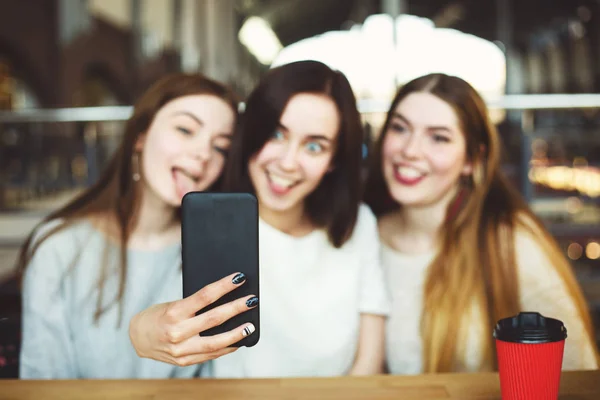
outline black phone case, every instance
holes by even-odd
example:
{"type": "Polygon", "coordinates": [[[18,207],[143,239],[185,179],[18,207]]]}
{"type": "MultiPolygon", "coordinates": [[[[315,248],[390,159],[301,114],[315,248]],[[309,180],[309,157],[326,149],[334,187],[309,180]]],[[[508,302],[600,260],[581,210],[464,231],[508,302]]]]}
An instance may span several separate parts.
{"type": "MultiPolygon", "coordinates": [[[[182,222],[182,248],[183,296],[188,297],[204,287],[226,276],[236,272],[243,272],[246,276],[246,282],[214,303],[197,312],[197,315],[218,306],[251,294],[259,296],[258,210],[257,201],[254,195],[247,193],[226,193],[190,192],[183,197],[181,210],[182,222]]],[[[231,346],[236,347],[244,346],[251,347],[257,343],[260,337],[260,301],[259,306],[238,315],[218,326],[201,332],[200,336],[210,336],[228,331],[248,322],[253,323],[256,329],[254,333],[231,346]]]]}

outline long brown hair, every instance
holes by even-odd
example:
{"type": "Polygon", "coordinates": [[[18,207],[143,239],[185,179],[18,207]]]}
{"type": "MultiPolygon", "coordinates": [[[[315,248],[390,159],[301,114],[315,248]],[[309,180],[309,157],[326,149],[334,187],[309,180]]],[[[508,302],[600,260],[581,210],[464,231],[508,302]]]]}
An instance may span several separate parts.
{"type": "MultiPolygon", "coordinates": [[[[591,343],[595,347],[593,328],[587,304],[569,263],[558,245],[500,169],[500,143],[498,133],[490,120],[484,100],[467,82],[459,78],[442,74],[431,74],[413,80],[402,87],[395,96],[374,150],[364,198],[378,217],[401,207],[391,197],[382,173],[382,146],[394,111],[399,103],[411,93],[426,92],[437,96],[453,108],[465,136],[467,157],[473,166],[473,173],[462,185],[459,196],[450,205],[440,235],[441,246],[437,256],[429,267],[424,287],[421,332],[424,346],[423,357],[424,372],[453,372],[461,360],[461,338],[465,338],[465,329],[474,306],[480,312],[487,332],[500,319],[517,314],[522,310],[519,295],[517,263],[513,246],[516,230],[524,231],[532,235],[553,262],[553,266],[563,281],[576,306],[591,343]]],[[[496,367],[491,332],[484,341],[482,369],[496,367]]]]}
{"type": "Polygon", "coordinates": [[[361,195],[360,167],[363,132],[355,97],[347,78],[342,74],[317,61],[298,61],[275,68],[269,71],[248,97],[245,110],[240,119],[239,130],[233,139],[230,152],[230,161],[225,174],[224,189],[230,191],[244,191],[255,193],[248,171],[249,159],[258,152],[272,136],[279,124],[282,114],[290,99],[295,95],[302,93],[322,94],[332,99],[338,109],[340,121],[338,144],[333,160],[334,170],[324,176],[317,188],[306,198],[306,210],[314,224],[327,230],[329,241],[336,248],[341,247],[352,234],[357,218],[361,195]]]}
{"type": "MultiPolygon", "coordinates": [[[[103,215],[105,221],[114,222],[117,228],[120,260],[118,293],[115,299],[104,307],[103,294],[109,267],[106,262],[106,253],[98,285],[99,291],[95,316],[96,321],[109,308],[116,303],[120,305],[125,291],[127,266],[127,245],[130,233],[136,224],[139,209],[141,192],[132,178],[134,148],[139,136],[147,131],[159,110],[170,101],[184,96],[205,94],[215,96],[224,100],[237,115],[238,100],[235,94],[224,85],[198,74],[170,74],[159,80],[146,91],[135,104],[132,116],[126,122],[121,144],[97,182],[62,208],[48,215],[33,231],[26,239],[21,249],[17,262],[17,270],[22,275],[38,247],[50,236],[70,226],[77,221],[94,216],[103,215]],[[38,229],[48,222],[60,219],[60,223],[37,238],[38,229]]],[[[220,183],[218,179],[209,190],[216,190],[220,183]]]]}

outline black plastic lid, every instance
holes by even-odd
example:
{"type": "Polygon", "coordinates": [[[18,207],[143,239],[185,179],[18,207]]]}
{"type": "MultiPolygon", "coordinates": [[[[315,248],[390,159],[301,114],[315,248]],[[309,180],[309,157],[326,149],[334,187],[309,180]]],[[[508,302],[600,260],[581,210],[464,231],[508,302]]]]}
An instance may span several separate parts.
{"type": "Polygon", "coordinates": [[[493,336],[497,339],[502,341],[518,343],[544,343],[561,341],[567,338],[567,331],[563,323],[559,320],[551,318],[547,318],[536,312],[521,312],[519,315],[498,321],[494,330],[493,336]]]}

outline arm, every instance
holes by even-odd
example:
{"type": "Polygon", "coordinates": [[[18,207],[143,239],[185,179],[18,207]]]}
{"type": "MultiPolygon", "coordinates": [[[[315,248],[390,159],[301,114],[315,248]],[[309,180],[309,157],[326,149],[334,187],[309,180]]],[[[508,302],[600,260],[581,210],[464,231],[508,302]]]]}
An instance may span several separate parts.
{"type": "Polygon", "coordinates": [[[531,234],[517,231],[515,239],[515,254],[518,266],[521,303],[524,311],[539,311],[543,316],[559,319],[566,325],[568,338],[566,339],[562,370],[574,370],[597,369],[598,365],[594,356],[594,346],[587,334],[573,298],[569,295],[562,279],[552,264],[548,256],[538,241],[531,234]]]}
{"type": "Polygon", "coordinates": [[[68,305],[62,283],[64,271],[68,268],[60,256],[60,243],[53,238],[49,238],[38,248],[24,273],[22,299],[23,308],[22,321],[22,340],[20,356],[20,379],[70,379],[77,378],[74,349],[68,325],[68,305]]]}
{"type": "Polygon", "coordinates": [[[359,337],[356,356],[353,366],[350,371],[351,375],[377,374],[383,372],[385,360],[385,323],[390,311],[390,299],[384,278],[383,270],[380,259],[380,246],[377,223],[376,219],[367,206],[361,206],[357,228],[357,236],[362,265],[359,298],[360,326],[359,337]]]}
{"type": "Polygon", "coordinates": [[[355,360],[349,375],[366,375],[379,374],[384,371],[385,351],[384,341],[385,329],[385,317],[379,315],[361,314],[360,321],[360,328],[358,348],[355,360]]]}

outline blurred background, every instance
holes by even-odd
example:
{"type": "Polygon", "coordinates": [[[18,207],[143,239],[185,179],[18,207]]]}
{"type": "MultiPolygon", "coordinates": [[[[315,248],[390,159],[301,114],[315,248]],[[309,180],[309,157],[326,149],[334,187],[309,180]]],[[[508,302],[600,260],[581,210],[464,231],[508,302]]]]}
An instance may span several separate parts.
{"type": "Polygon", "coordinates": [[[317,59],[345,73],[354,87],[365,126],[365,153],[375,138],[396,88],[407,80],[434,71],[457,75],[472,83],[486,98],[502,136],[506,154],[503,167],[560,243],[574,267],[593,312],[600,342],[600,79],[600,0],[5,0],[0,2],[0,376],[15,376],[18,353],[20,299],[13,265],[21,242],[40,219],[95,181],[120,139],[121,130],[136,97],[154,81],[170,71],[200,72],[230,85],[244,97],[270,67],[301,59],[317,59]]]}

